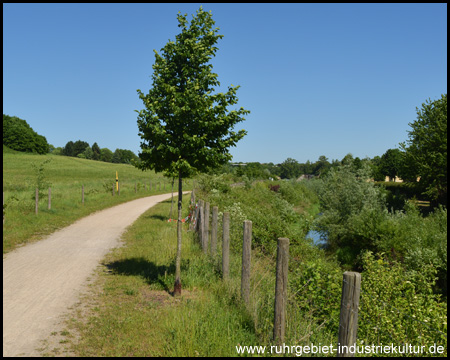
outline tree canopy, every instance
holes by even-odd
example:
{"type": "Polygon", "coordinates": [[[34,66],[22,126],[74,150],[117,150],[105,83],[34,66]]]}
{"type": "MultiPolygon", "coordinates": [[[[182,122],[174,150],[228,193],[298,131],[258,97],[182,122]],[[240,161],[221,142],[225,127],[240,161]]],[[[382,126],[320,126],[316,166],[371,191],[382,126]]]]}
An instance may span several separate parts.
{"type": "Polygon", "coordinates": [[[400,174],[403,163],[403,153],[398,149],[389,149],[381,156],[380,163],[380,171],[384,176],[388,176],[390,179],[394,178],[400,174]]]}
{"type": "Polygon", "coordinates": [[[447,94],[443,94],[440,99],[433,101],[430,99],[423,103],[421,109],[416,108],[417,114],[417,120],[409,124],[413,130],[408,132],[409,139],[404,143],[399,144],[405,152],[405,160],[402,172],[402,178],[407,178],[412,180],[420,176],[420,183],[423,187],[426,194],[440,203],[447,204],[447,94]]]}
{"type": "Polygon", "coordinates": [[[26,121],[15,116],[11,116],[3,114],[3,144],[12,149],[17,151],[38,153],[39,154],[45,154],[49,152],[49,145],[45,137],[36,133],[26,121]]]}
{"type": "Polygon", "coordinates": [[[158,172],[166,171],[180,173],[182,177],[188,177],[197,172],[206,171],[226,163],[232,158],[228,150],[233,146],[246,134],[246,130],[231,131],[236,124],[244,120],[243,115],[250,113],[242,108],[229,111],[228,106],[235,105],[238,101],[236,94],[239,86],[229,86],[226,93],[213,93],[216,86],[220,86],[218,75],[212,72],[212,65],[208,63],[217,51],[216,43],[224,35],[217,35],[219,28],[213,28],[214,23],[211,13],[200,8],[189,25],[185,15],[178,14],[179,27],[183,30],[176,37],[176,41],[169,41],[159,53],[155,51],[155,63],[153,67],[153,85],[146,96],[138,89],[138,93],[145,106],[144,110],[139,111],[138,123],[139,135],[143,140],[141,147],[142,151],[139,155],[142,161],[141,169],[153,169],[158,172]]]}

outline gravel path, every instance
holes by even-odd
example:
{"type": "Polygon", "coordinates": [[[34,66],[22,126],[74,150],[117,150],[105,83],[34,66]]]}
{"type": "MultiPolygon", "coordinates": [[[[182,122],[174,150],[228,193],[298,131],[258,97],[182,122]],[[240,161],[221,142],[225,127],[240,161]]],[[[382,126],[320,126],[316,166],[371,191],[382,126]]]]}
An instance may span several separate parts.
{"type": "Polygon", "coordinates": [[[3,259],[3,356],[40,356],[36,350],[44,339],[48,338],[58,323],[59,317],[75,304],[83,285],[106,254],[113,248],[119,246],[121,234],[145,211],[156,204],[171,197],[171,194],[162,194],[134,200],[90,215],[38,242],[27,245],[7,254],[3,259]]]}

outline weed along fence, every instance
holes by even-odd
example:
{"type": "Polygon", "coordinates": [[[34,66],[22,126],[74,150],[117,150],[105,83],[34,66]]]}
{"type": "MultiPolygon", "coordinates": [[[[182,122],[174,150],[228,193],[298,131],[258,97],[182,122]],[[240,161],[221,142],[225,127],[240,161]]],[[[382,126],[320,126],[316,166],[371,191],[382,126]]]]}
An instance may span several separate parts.
{"type": "MultiPolygon", "coordinates": [[[[63,206],[58,206],[62,202],[70,202],[71,206],[82,205],[90,201],[98,201],[102,194],[114,197],[119,196],[125,189],[126,195],[130,195],[145,192],[150,194],[178,190],[178,181],[173,182],[167,179],[154,179],[147,182],[129,180],[123,181],[117,179],[112,183],[106,182],[101,185],[93,184],[72,186],[70,189],[58,187],[49,187],[45,189],[39,188],[35,188],[32,190],[22,191],[19,195],[8,191],[5,198],[5,190],[3,193],[3,224],[7,219],[9,210],[15,209],[25,215],[31,213],[38,215],[40,210],[44,210],[42,202],[46,202],[46,211],[57,210],[63,206]],[[56,206],[51,202],[56,200],[56,206]]],[[[192,185],[192,182],[188,180],[183,180],[183,186],[192,185]]],[[[66,203],[64,207],[68,207],[66,203]]]]}
{"type": "MultiPolygon", "coordinates": [[[[305,304],[314,305],[314,300],[310,299],[310,289],[323,285],[317,280],[330,278],[330,274],[315,270],[304,285],[294,288],[290,287],[290,276],[297,274],[290,266],[298,265],[298,260],[289,259],[289,251],[290,239],[278,237],[276,253],[276,266],[266,271],[275,275],[275,287],[272,304],[271,319],[266,321],[273,325],[265,330],[269,332],[266,336],[273,344],[270,348],[272,354],[282,354],[299,355],[299,346],[305,354],[333,354],[340,357],[367,356],[425,356],[429,354],[446,356],[446,333],[438,329],[430,322],[417,320],[414,315],[408,315],[405,309],[398,309],[389,304],[379,300],[364,288],[364,278],[360,273],[348,271],[343,273],[340,284],[334,284],[341,296],[333,296],[324,289],[324,298],[334,310],[327,312],[325,316],[316,322],[306,321],[307,317],[311,318],[324,311],[320,304],[313,310],[304,311],[305,304]],[[331,329],[328,343],[324,343],[324,337],[314,337],[324,328],[331,329]],[[294,338],[296,343],[288,344],[294,338]],[[314,339],[320,343],[313,344],[314,339]],[[309,343],[311,346],[300,345],[309,343]]],[[[222,255],[217,256],[219,209],[202,200],[196,201],[194,190],[191,194],[191,205],[189,230],[194,232],[203,253],[217,261],[225,285],[230,276],[230,212],[222,212],[222,255]]],[[[250,285],[252,273],[252,221],[247,220],[242,223],[242,257],[239,302],[248,309],[252,300],[250,285]]],[[[244,347],[249,354],[254,354],[257,347],[244,347]]],[[[270,349],[266,345],[265,354],[270,349]]]]}

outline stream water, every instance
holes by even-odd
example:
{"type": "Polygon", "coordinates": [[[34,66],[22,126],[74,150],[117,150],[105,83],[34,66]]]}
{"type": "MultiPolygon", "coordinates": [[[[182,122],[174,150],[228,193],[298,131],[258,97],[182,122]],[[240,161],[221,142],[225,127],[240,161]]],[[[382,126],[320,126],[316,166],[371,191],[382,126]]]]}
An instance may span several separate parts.
{"type": "MultiPolygon", "coordinates": [[[[321,239],[320,237],[320,233],[316,231],[312,230],[311,230],[306,234],[306,238],[311,238],[313,241],[314,245],[319,246],[317,245],[325,244],[326,240],[321,239]]],[[[322,213],[319,213],[318,216],[322,215],[322,213]]]]}
{"type": "Polygon", "coordinates": [[[315,231],[311,230],[306,234],[306,238],[311,238],[313,241],[315,245],[325,244],[325,240],[322,240],[320,237],[320,233],[319,233],[315,231]]]}

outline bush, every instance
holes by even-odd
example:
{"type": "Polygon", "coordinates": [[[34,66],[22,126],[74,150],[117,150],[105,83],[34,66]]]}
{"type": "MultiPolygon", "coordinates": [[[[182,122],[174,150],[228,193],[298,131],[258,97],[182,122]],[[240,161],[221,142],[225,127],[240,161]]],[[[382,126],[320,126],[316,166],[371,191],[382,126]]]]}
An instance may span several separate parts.
{"type": "Polygon", "coordinates": [[[362,256],[364,270],[362,274],[360,307],[358,333],[358,342],[364,341],[364,344],[390,344],[399,345],[407,343],[417,346],[422,345],[429,346],[435,343],[445,347],[445,357],[447,345],[447,305],[442,300],[440,295],[435,295],[432,290],[436,280],[436,268],[432,265],[423,264],[418,272],[407,272],[399,262],[384,260],[382,254],[377,258],[370,252],[365,252],[362,256]]]}
{"type": "Polygon", "coordinates": [[[332,168],[325,179],[319,184],[318,193],[322,215],[317,220],[314,225],[315,230],[321,233],[322,237],[327,239],[327,247],[331,252],[340,249],[340,260],[342,264],[353,267],[357,265],[356,256],[364,249],[370,249],[374,250],[375,242],[378,237],[378,229],[387,213],[383,193],[368,180],[371,172],[366,163],[360,170],[355,171],[351,163],[338,167],[332,168]]]}
{"type": "MultiPolygon", "coordinates": [[[[267,182],[258,182],[252,185],[230,187],[225,175],[216,176],[206,175],[200,178],[198,182],[199,188],[196,196],[214,205],[219,207],[219,221],[221,221],[223,212],[229,212],[231,221],[230,230],[231,248],[238,252],[242,247],[242,224],[244,220],[251,220],[253,225],[253,246],[267,254],[273,254],[276,249],[278,237],[286,237],[290,239],[291,244],[296,244],[298,249],[308,247],[304,237],[309,229],[313,217],[307,214],[301,215],[295,210],[294,205],[298,206],[287,201],[281,193],[277,193],[270,190],[267,182]]],[[[306,202],[307,198],[303,196],[302,199],[306,202]]],[[[280,186],[280,191],[284,186],[284,184],[280,186]]]]}

